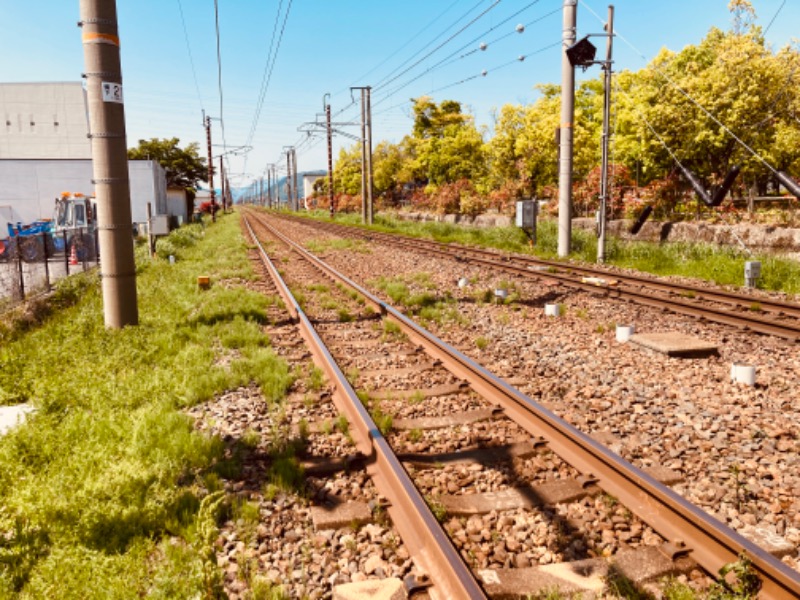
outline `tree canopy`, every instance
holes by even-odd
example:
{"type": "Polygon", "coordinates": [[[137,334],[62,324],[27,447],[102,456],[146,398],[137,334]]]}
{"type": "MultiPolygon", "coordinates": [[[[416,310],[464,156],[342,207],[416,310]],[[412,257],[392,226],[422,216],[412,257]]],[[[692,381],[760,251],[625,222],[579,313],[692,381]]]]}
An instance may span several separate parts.
{"type": "Polygon", "coordinates": [[[136,160],[155,160],[166,170],[167,187],[184,188],[197,188],[197,184],[201,181],[206,182],[208,178],[206,160],[199,155],[199,147],[197,143],[191,143],[183,149],[179,147],[180,140],[176,138],[162,139],[152,138],[148,140],[139,140],[138,146],[128,150],[128,158],[136,160]]]}
{"type": "MultiPolygon", "coordinates": [[[[797,179],[800,175],[800,53],[796,44],[774,51],[766,42],[749,0],[730,0],[731,26],[727,32],[713,27],[700,42],[676,52],[664,49],[641,70],[614,73],[612,94],[611,159],[616,192],[633,198],[670,196],[673,207],[694,197],[679,165],[711,187],[723,180],[734,164],[742,167],[734,192],[742,196],[750,189],[760,194],[777,187],[774,170],[786,171],[797,179]]],[[[374,153],[375,192],[387,202],[410,198],[424,188],[432,207],[463,207],[465,198],[480,196],[499,208],[515,197],[553,198],[557,192],[558,174],[557,128],[560,122],[560,85],[544,84],[537,86],[538,98],[529,105],[507,105],[497,108],[491,137],[476,127],[472,116],[464,111],[460,102],[449,98],[437,102],[431,97],[412,98],[413,122],[410,133],[396,144],[381,141],[374,153]]],[[[582,210],[590,212],[598,195],[590,190],[600,179],[603,84],[599,71],[596,77],[579,83],[575,97],[573,178],[576,194],[581,197],[582,210]]],[[[342,151],[337,165],[339,190],[358,195],[360,187],[360,154],[358,147],[342,151]]]]}

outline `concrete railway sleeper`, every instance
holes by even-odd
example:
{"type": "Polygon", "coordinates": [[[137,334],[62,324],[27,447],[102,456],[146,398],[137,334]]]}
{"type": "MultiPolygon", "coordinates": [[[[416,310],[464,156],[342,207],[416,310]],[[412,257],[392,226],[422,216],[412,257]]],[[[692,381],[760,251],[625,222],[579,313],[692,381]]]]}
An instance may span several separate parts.
{"type": "MultiPolygon", "coordinates": [[[[417,556],[424,573],[436,584],[431,591],[434,596],[464,581],[464,565],[453,560],[453,542],[469,561],[470,553],[480,552],[482,537],[493,535],[485,524],[510,517],[501,509],[528,510],[543,506],[553,518],[553,504],[575,502],[605,491],[669,542],[656,551],[652,543],[609,560],[599,559],[537,569],[537,577],[522,563],[509,568],[482,569],[476,572],[471,593],[446,591],[444,597],[478,597],[482,594],[501,597],[524,597],[560,585],[566,591],[589,590],[608,569],[632,579],[653,577],[698,563],[710,574],[746,554],[762,581],[762,598],[800,597],[800,576],[761,549],[665,487],[674,473],[637,469],[453,348],[429,334],[401,313],[335,271],[274,230],[272,234],[331,278],[359,295],[371,310],[357,318],[318,318],[318,332],[284,284],[283,299],[314,348],[315,359],[324,366],[344,412],[346,403],[352,403],[348,419],[360,433],[357,444],[371,475],[378,479],[391,477],[381,467],[392,460],[377,459],[377,445],[390,454],[389,439],[400,453],[395,466],[404,463],[420,488],[436,495],[427,499],[436,512],[452,516],[447,525],[466,525],[448,542],[439,528],[431,542],[420,540],[423,525],[408,525],[402,535],[417,556]],[[513,486],[481,494],[461,494],[458,489],[475,481],[468,464],[497,460],[499,455],[511,466],[501,467],[513,472],[515,461],[557,462],[556,474],[520,477],[513,486]],[[454,406],[449,413],[423,417],[403,414],[401,398],[423,405],[430,397],[441,401],[440,405],[454,406]],[[467,441],[446,442],[437,454],[417,451],[426,446],[427,431],[443,429],[466,433],[467,441]],[[378,314],[386,324],[380,338],[394,332],[408,340],[404,345],[395,339],[395,350],[377,351],[376,330],[378,314]],[[343,358],[363,388],[358,395],[344,377],[342,368],[330,363],[332,353],[343,358]],[[387,406],[397,410],[392,434],[380,435],[379,421],[388,414],[387,406]],[[436,483],[436,470],[450,470],[458,481],[442,489],[436,483]],[[384,391],[401,372],[413,376],[404,390],[384,391]],[[367,323],[367,339],[355,340],[356,324],[367,323]],[[445,578],[445,563],[462,569],[461,574],[445,578]],[[366,399],[376,420],[358,400],[359,395],[366,399]],[[440,554],[432,555],[432,543],[441,544],[440,554]],[[563,461],[542,457],[551,451],[563,461]],[[425,349],[428,357],[421,357],[417,346],[425,349]],[[423,385],[413,379],[423,373],[423,385]],[[380,358],[377,365],[364,357],[380,358]]],[[[407,491],[413,500],[390,500],[389,512],[398,528],[416,510],[423,510],[425,527],[438,527],[418,492],[407,491]]],[[[565,530],[573,526],[569,519],[559,517],[565,530]]],[[[391,486],[385,481],[377,487],[388,490],[391,486]]]]}
{"type": "Polygon", "coordinates": [[[547,279],[575,288],[658,308],[767,335],[772,335],[800,342],[800,304],[749,294],[737,293],[686,284],[677,284],[649,277],[626,274],[619,270],[611,270],[545,260],[523,255],[502,254],[492,250],[441,243],[430,240],[416,239],[297,217],[291,217],[313,227],[349,236],[359,236],[380,241],[385,244],[427,252],[493,268],[517,275],[547,279]]]}

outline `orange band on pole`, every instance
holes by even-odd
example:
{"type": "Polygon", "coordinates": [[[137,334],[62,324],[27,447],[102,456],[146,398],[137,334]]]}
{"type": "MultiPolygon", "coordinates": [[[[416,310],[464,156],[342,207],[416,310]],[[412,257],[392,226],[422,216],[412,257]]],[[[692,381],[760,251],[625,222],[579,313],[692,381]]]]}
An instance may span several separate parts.
{"type": "Polygon", "coordinates": [[[559,126],[562,128],[572,128],[572,123],[563,123],[559,126]]]}
{"type": "Polygon", "coordinates": [[[112,34],[98,33],[84,33],[82,37],[84,43],[104,43],[111,44],[115,46],[119,47],[120,44],[118,36],[112,34]]]}

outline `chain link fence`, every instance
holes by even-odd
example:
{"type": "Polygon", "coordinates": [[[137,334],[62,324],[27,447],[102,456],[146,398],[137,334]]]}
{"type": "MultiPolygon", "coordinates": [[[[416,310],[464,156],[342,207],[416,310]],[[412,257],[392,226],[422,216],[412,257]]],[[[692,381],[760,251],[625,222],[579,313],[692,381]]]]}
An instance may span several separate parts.
{"type": "Polygon", "coordinates": [[[49,233],[45,232],[32,235],[22,235],[0,240],[0,308],[6,309],[34,295],[50,291],[54,282],[62,278],[78,272],[83,272],[99,264],[97,232],[86,228],[78,228],[49,233]]]}

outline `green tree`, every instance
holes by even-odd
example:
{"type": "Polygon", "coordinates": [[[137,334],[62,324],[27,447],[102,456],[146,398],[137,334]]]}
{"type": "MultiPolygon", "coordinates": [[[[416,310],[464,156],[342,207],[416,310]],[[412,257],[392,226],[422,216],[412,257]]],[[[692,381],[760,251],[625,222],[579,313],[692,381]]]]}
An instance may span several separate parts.
{"type": "Polygon", "coordinates": [[[405,156],[401,146],[383,141],[373,150],[373,172],[374,192],[376,196],[382,198],[386,204],[395,204],[399,198],[402,186],[407,181],[403,178],[407,173],[405,156]]]}
{"type": "MultiPolygon", "coordinates": [[[[542,195],[547,187],[556,186],[558,179],[558,145],[556,141],[556,132],[560,122],[560,86],[549,84],[536,86],[541,95],[531,106],[502,106],[495,125],[495,137],[487,144],[491,167],[490,184],[496,188],[511,181],[519,182],[521,190],[528,194],[542,195]]],[[[576,179],[582,179],[600,162],[599,135],[602,116],[602,85],[597,81],[589,81],[580,85],[576,92],[574,128],[574,160],[573,167],[576,179]]]]}
{"type": "Polygon", "coordinates": [[[166,170],[167,187],[184,188],[196,188],[199,181],[207,182],[207,173],[206,160],[199,155],[199,147],[197,143],[191,143],[183,149],[179,147],[180,140],[176,138],[162,139],[152,138],[148,140],[139,140],[139,145],[128,150],[128,158],[136,160],[155,160],[166,170]]]}
{"type": "Polygon", "coordinates": [[[483,177],[487,169],[483,135],[475,126],[473,117],[462,112],[460,103],[450,100],[446,100],[437,105],[429,97],[422,97],[415,100],[414,111],[415,117],[413,135],[403,140],[411,161],[410,173],[414,179],[425,181],[436,186],[465,179],[475,182],[483,177]]]}
{"type": "Polygon", "coordinates": [[[734,164],[741,164],[742,172],[739,181],[763,189],[772,176],[771,171],[729,133],[734,134],[770,165],[789,170],[798,168],[798,142],[800,138],[800,121],[794,116],[800,95],[796,81],[800,61],[796,48],[786,47],[776,54],[766,45],[751,5],[745,0],[733,0],[729,6],[733,15],[733,28],[727,33],[713,27],[699,44],[688,46],[678,53],[663,50],[646,68],[637,73],[622,73],[618,79],[617,111],[618,117],[615,145],[618,160],[623,162],[646,183],[655,178],[664,177],[676,167],[668,148],[681,163],[711,184],[720,181],[734,164]]]}
{"type": "Polygon", "coordinates": [[[340,194],[359,195],[361,188],[361,147],[358,142],[349,148],[342,148],[337,159],[334,170],[334,191],[340,194]]]}

